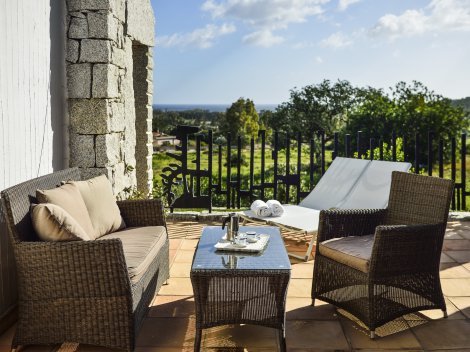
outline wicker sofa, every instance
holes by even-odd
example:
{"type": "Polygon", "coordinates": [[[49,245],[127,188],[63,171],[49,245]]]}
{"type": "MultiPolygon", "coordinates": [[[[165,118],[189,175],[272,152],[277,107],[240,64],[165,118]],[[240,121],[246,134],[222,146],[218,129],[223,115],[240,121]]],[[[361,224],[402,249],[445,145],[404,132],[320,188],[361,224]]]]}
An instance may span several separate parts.
{"type": "Polygon", "coordinates": [[[39,240],[33,228],[29,210],[37,189],[52,189],[65,180],[81,180],[78,168],[71,168],[40,177],[9,188],[0,193],[5,207],[10,236],[12,240],[18,275],[18,322],[12,348],[23,345],[74,342],[123,349],[129,351],[134,349],[136,336],[146,314],[149,304],[156,293],[169,276],[169,244],[162,204],[159,200],[131,200],[117,202],[120,212],[127,225],[127,230],[115,232],[92,241],[47,242],[39,240]]]}

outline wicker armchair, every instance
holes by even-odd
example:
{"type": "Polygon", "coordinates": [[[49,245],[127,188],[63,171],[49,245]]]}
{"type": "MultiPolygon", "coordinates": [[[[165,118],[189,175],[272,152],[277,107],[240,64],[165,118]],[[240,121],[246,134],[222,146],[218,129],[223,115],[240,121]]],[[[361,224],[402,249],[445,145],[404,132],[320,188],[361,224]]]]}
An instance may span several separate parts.
{"type": "Polygon", "coordinates": [[[446,317],[446,307],[440,284],[439,271],[440,257],[453,187],[453,181],[443,179],[399,172],[393,172],[388,209],[378,210],[329,210],[321,212],[319,229],[317,241],[312,289],[312,306],[317,298],[332,304],[349,312],[359,319],[369,328],[371,338],[375,337],[376,328],[396,318],[408,313],[429,309],[441,309],[446,317]]]}
{"type": "Polygon", "coordinates": [[[5,205],[10,236],[12,240],[18,275],[18,321],[12,347],[33,344],[50,344],[66,342],[73,342],[110,347],[133,351],[136,335],[146,314],[150,302],[169,275],[169,244],[162,204],[159,200],[127,201],[118,202],[121,214],[129,227],[156,226],[164,226],[164,243],[138,280],[130,280],[124,254],[123,243],[119,238],[102,239],[91,241],[52,242],[39,241],[34,231],[29,213],[30,204],[35,196],[36,189],[47,189],[56,187],[62,180],[80,180],[79,169],[75,168],[56,172],[18,185],[5,190],[1,194],[5,205]]]}

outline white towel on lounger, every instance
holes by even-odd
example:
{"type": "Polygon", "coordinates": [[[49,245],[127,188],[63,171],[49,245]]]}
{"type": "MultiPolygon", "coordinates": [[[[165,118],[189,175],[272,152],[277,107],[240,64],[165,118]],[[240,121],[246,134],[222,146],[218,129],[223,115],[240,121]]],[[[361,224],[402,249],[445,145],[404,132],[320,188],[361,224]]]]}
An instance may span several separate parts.
{"type": "Polygon", "coordinates": [[[281,216],[284,212],[284,209],[280,202],[276,200],[268,200],[266,203],[269,208],[271,209],[272,215],[272,216],[277,217],[281,216]]]}
{"type": "Polygon", "coordinates": [[[257,216],[262,217],[267,217],[271,216],[272,213],[270,208],[269,207],[264,201],[260,200],[255,200],[251,205],[250,207],[251,209],[257,216]]]}

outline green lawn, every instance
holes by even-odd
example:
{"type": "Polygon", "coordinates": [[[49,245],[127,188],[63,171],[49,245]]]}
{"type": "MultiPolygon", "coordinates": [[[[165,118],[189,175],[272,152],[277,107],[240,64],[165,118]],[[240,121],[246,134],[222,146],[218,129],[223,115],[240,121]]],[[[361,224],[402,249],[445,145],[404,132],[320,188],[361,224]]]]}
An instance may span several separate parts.
{"type": "MultiPolygon", "coordinates": [[[[153,161],[154,179],[157,184],[161,185],[161,169],[176,161],[172,158],[167,156],[165,152],[158,152],[153,154],[153,161]]],[[[310,187],[309,172],[309,148],[302,147],[301,188],[302,191],[309,191],[310,187]]],[[[248,189],[249,185],[250,157],[250,153],[249,148],[245,148],[242,152],[243,165],[241,168],[241,189],[248,189]]],[[[271,148],[266,147],[265,170],[265,182],[273,182],[273,168],[274,162],[271,156],[271,148]]],[[[254,156],[254,165],[255,185],[260,183],[261,163],[261,150],[260,146],[256,146],[254,156]]],[[[291,174],[297,173],[297,148],[291,148],[290,155],[291,174]]],[[[218,158],[217,149],[214,147],[213,160],[213,183],[218,183],[218,158]]],[[[226,151],[224,147],[222,155],[222,189],[225,189],[226,181],[226,151]]],[[[284,150],[279,152],[278,165],[280,174],[285,174],[285,167],[286,155],[284,150]]],[[[208,150],[203,150],[201,154],[201,170],[208,170],[208,150]]],[[[196,169],[196,165],[190,161],[196,159],[196,152],[191,150],[188,154],[188,164],[190,169],[196,169]]],[[[219,206],[223,207],[225,204],[225,196],[220,196],[214,195],[214,206],[219,206]]],[[[450,178],[451,174],[451,167],[450,163],[446,163],[444,167],[444,177],[450,178]]],[[[331,151],[327,150],[325,155],[326,167],[331,163],[332,155],[331,151]]],[[[317,168],[315,174],[314,184],[320,179],[319,160],[316,160],[317,168]]],[[[290,194],[290,202],[295,203],[296,192],[295,187],[291,187],[290,194]]],[[[236,181],[237,171],[235,164],[231,168],[231,177],[232,181],[236,181]]],[[[458,161],[456,168],[456,182],[460,182],[460,162],[458,161]]],[[[202,193],[207,194],[207,179],[202,179],[202,193]]],[[[470,175],[467,175],[466,185],[466,189],[470,191],[470,175]]],[[[285,193],[285,188],[282,184],[279,188],[279,193],[282,197],[285,193]]],[[[438,164],[433,167],[433,175],[438,175],[438,164]]],[[[467,170],[470,163],[470,155],[467,155],[467,170]]],[[[248,200],[242,201],[242,206],[248,206],[248,200]]],[[[237,153],[236,148],[232,148],[232,156],[237,153]]],[[[272,196],[272,190],[267,190],[267,196],[272,196]]],[[[467,209],[470,208],[469,204],[470,200],[467,196],[467,209]]],[[[180,194],[183,189],[178,189],[175,194],[180,194]]]]}

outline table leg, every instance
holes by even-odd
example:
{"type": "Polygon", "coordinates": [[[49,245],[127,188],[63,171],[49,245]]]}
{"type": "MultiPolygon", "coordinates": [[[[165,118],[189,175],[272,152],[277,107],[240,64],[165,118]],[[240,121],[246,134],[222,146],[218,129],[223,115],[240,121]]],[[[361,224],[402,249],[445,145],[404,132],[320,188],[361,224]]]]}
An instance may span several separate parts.
{"type": "Polygon", "coordinates": [[[202,335],[202,329],[198,328],[196,328],[196,332],[194,346],[194,352],[199,352],[200,350],[201,341],[202,335]]]}
{"type": "Polygon", "coordinates": [[[279,340],[280,351],[282,352],[286,352],[286,347],[285,332],[285,328],[283,328],[278,330],[279,340]]]}

